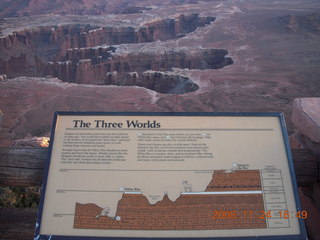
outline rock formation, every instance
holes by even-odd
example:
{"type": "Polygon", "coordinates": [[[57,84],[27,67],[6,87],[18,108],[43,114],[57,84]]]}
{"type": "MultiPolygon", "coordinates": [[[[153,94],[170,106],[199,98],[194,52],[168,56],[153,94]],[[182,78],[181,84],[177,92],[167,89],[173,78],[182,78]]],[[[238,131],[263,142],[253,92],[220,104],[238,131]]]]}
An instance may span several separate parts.
{"type": "Polygon", "coordinates": [[[116,48],[107,44],[117,44],[140,43],[166,40],[180,38],[193,31],[214,21],[215,17],[203,17],[198,14],[192,14],[186,15],[182,14],[174,18],[160,19],[146,22],[141,27],[120,27],[108,26],[99,28],[89,24],[83,24],[55,26],[42,26],[16,32],[0,38],[0,72],[15,78],[21,74],[29,76],[51,76],[56,77],[64,81],[82,84],[130,86],[142,86],[163,93],[183,93],[197,90],[198,86],[190,79],[183,76],[163,74],[157,74],[143,73],[148,70],[163,71],[169,71],[174,67],[196,69],[212,69],[219,68],[232,63],[232,59],[227,57],[227,51],[216,49],[174,50],[165,52],[161,51],[151,51],[143,53],[122,54],[116,52],[116,48]],[[132,72],[137,72],[139,78],[135,79],[130,78],[132,72]],[[117,77],[110,77],[110,72],[117,72],[117,77]]]}
{"type": "MultiPolygon", "coordinates": [[[[294,100],[293,105],[292,121],[296,129],[295,133],[290,136],[290,141],[292,149],[311,149],[319,162],[319,167],[320,163],[320,98],[298,98],[294,100]]],[[[319,239],[320,233],[318,226],[315,224],[320,218],[320,187],[319,183],[316,183],[311,186],[301,188],[299,193],[300,195],[303,209],[308,212],[308,218],[305,220],[308,232],[313,239],[319,239]]]]}
{"type": "Polygon", "coordinates": [[[298,142],[298,145],[293,145],[294,147],[301,148],[308,148],[312,149],[315,155],[320,159],[320,98],[299,98],[294,100],[293,107],[292,120],[297,130],[291,140],[298,142]]]}
{"type": "MultiPolygon", "coordinates": [[[[71,1],[55,0],[2,0],[0,4],[0,76],[0,109],[4,114],[0,130],[0,146],[11,146],[15,140],[29,138],[33,136],[48,136],[54,111],[142,111],[261,112],[265,111],[284,112],[289,132],[292,133],[295,128],[291,120],[292,103],[295,98],[310,97],[319,97],[320,84],[319,79],[320,34],[319,19],[320,6],[318,0],[292,1],[258,1],[254,0],[238,1],[208,0],[203,1],[191,0],[75,0],[71,1]]],[[[304,129],[302,121],[309,125],[310,112],[305,117],[303,107],[299,118],[294,111],[298,131],[290,138],[297,148],[311,148],[317,153],[317,141],[312,134],[304,129]]],[[[319,186],[315,185],[303,190],[302,202],[307,196],[310,200],[310,213],[319,210],[319,186]]],[[[307,221],[310,236],[315,238],[319,216],[313,215],[307,221]]],[[[315,107],[309,107],[309,111],[315,111],[315,107]]],[[[302,107],[306,100],[301,100],[302,107]]]]}
{"type": "Polygon", "coordinates": [[[119,111],[120,108],[123,111],[142,111],[141,106],[144,106],[143,111],[168,111],[155,104],[158,98],[153,91],[143,88],[133,87],[102,86],[98,87],[91,85],[81,85],[69,83],[64,83],[57,79],[51,78],[38,78],[20,77],[20,78],[4,80],[0,82],[0,97],[1,95],[0,108],[4,115],[1,123],[0,136],[1,146],[11,146],[15,140],[27,138],[34,136],[49,136],[54,112],[59,111],[119,111]]]}
{"type": "MultiPolygon", "coordinates": [[[[136,72],[140,75],[143,72],[148,70],[161,71],[169,71],[173,68],[204,69],[216,69],[232,63],[232,58],[224,57],[229,53],[225,50],[213,49],[197,49],[190,51],[182,50],[178,51],[158,52],[131,53],[127,54],[114,54],[114,48],[109,47],[105,48],[68,50],[66,57],[66,61],[60,62],[61,61],[50,62],[44,66],[38,66],[45,75],[50,75],[69,82],[74,82],[84,84],[95,84],[100,85],[105,84],[128,85],[126,84],[118,84],[118,82],[126,82],[127,73],[136,72]],[[109,72],[117,72],[117,81],[108,77],[109,72]]],[[[138,86],[147,86],[148,83],[145,84],[141,82],[138,86]]],[[[154,90],[155,88],[146,87],[154,90]]]]}
{"type": "MultiPolygon", "coordinates": [[[[0,38],[0,73],[4,73],[10,76],[18,76],[17,73],[31,75],[35,76],[44,74],[51,70],[43,69],[39,66],[51,61],[57,64],[48,66],[54,66],[54,71],[59,71],[59,63],[56,59],[60,61],[69,61],[70,54],[74,55],[77,53],[70,53],[69,49],[74,52],[81,51],[78,54],[81,59],[85,59],[81,48],[87,48],[98,47],[103,44],[110,45],[119,44],[138,43],[151,42],[159,40],[163,41],[182,37],[186,34],[195,31],[198,27],[202,27],[214,21],[215,17],[202,17],[197,14],[186,15],[182,14],[174,18],[161,19],[156,21],[148,22],[139,27],[117,27],[111,26],[99,27],[88,24],[81,24],[54,26],[41,26],[25,30],[14,32],[11,34],[0,38]]],[[[102,53],[98,53],[91,49],[87,49],[90,53],[89,59],[95,58],[99,61],[102,53]]],[[[66,80],[63,75],[56,74],[53,75],[66,80]]],[[[74,82],[78,81],[67,79],[67,81],[74,82]]],[[[93,59],[93,65],[97,62],[93,59]]],[[[77,64],[77,61],[72,64],[77,64]]]]}
{"type": "Polygon", "coordinates": [[[183,76],[169,73],[153,71],[146,71],[140,74],[136,72],[130,72],[120,77],[118,73],[115,71],[113,72],[108,72],[107,77],[105,83],[106,85],[129,86],[139,86],[147,88],[155,91],[160,93],[175,94],[180,94],[188,92],[192,92],[198,90],[199,86],[193,82],[190,78],[183,76]]]}

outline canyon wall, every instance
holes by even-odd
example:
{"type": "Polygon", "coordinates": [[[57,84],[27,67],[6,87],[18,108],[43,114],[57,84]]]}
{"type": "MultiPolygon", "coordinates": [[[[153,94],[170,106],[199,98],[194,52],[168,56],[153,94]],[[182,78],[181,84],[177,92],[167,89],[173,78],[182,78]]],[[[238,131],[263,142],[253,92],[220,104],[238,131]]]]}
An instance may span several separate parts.
{"type": "Polygon", "coordinates": [[[187,77],[176,74],[167,73],[156,71],[146,71],[140,74],[136,72],[131,72],[124,74],[120,75],[116,72],[111,72],[107,73],[107,78],[105,82],[106,85],[129,86],[138,86],[147,88],[160,93],[171,94],[181,94],[198,90],[199,86],[191,79],[187,77]]]}
{"type": "MultiPolygon", "coordinates": [[[[94,47],[102,45],[114,45],[132,43],[140,43],[179,38],[190,32],[195,31],[198,27],[202,27],[214,21],[215,17],[202,17],[197,14],[192,14],[188,15],[180,15],[173,19],[169,18],[145,23],[143,26],[137,27],[128,26],[126,27],[115,27],[113,26],[99,27],[87,24],[79,24],[55,26],[45,26],[19,31],[7,36],[0,37],[0,73],[10,76],[16,76],[20,73],[29,72],[29,75],[38,76],[43,75],[42,68],[35,68],[41,62],[45,63],[51,61],[63,60],[67,61],[69,57],[67,54],[69,49],[94,47]],[[16,65],[20,67],[10,67],[16,65]]],[[[68,80],[66,81],[75,82],[77,80],[68,80]]]]}
{"type": "Polygon", "coordinates": [[[201,69],[216,69],[232,63],[231,58],[225,57],[228,51],[217,49],[206,49],[159,51],[150,50],[150,51],[126,53],[117,53],[115,45],[161,41],[180,38],[193,31],[214,21],[215,17],[203,17],[196,13],[187,15],[182,14],[172,18],[158,19],[147,22],[138,27],[128,26],[113,26],[99,27],[87,24],[79,24],[55,26],[43,26],[16,32],[0,38],[0,74],[5,74],[9,77],[17,77],[22,75],[33,76],[52,76],[67,82],[82,84],[132,86],[141,86],[162,93],[183,93],[197,90],[199,87],[189,77],[163,73],[163,71],[171,71],[173,67],[178,68],[201,69]],[[145,72],[150,70],[157,73],[145,72]]]}
{"type": "Polygon", "coordinates": [[[106,84],[125,85],[129,84],[120,84],[119,82],[127,78],[127,73],[136,72],[140,74],[148,70],[161,71],[169,71],[173,68],[204,69],[212,69],[221,68],[228,64],[232,64],[232,59],[227,57],[228,51],[219,49],[206,49],[184,50],[161,52],[150,52],[122,54],[115,54],[113,46],[105,48],[99,48],[77,49],[69,50],[66,56],[67,60],[63,62],[57,61],[38,66],[39,72],[56,77],[64,81],[85,84],[91,84],[104,85],[106,84]],[[114,76],[110,79],[110,73],[114,76]]]}

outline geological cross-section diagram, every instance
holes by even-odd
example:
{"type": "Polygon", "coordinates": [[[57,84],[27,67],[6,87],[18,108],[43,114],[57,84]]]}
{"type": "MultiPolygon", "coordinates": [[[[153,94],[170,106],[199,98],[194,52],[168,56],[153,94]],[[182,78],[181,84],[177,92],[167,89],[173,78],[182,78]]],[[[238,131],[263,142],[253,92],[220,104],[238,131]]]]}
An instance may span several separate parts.
{"type": "Polygon", "coordinates": [[[75,209],[74,228],[79,229],[117,229],[140,230],[202,230],[225,229],[246,229],[267,228],[266,219],[264,215],[265,208],[261,183],[260,170],[215,170],[212,175],[212,179],[204,191],[194,192],[190,183],[183,182],[186,191],[181,193],[175,201],[171,201],[165,192],[163,199],[154,204],[150,204],[147,198],[143,194],[143,192],[131,191],[124,191],[121,199],[118,204],[115,216],[108,216],[109,208],[102,208],[93,203],[85,203],[87,204],[76,203],[75,209]]]}

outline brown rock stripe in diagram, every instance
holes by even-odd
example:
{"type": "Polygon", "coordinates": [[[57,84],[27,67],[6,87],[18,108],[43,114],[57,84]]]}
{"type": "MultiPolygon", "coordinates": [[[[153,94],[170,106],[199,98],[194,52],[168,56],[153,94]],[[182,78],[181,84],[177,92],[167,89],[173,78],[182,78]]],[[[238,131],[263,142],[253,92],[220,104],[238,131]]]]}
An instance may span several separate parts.
{"type": "MultiPolygon", "coordinates": [[[[92,203],[84,204],[76,203],[74,223],[74,228],[79,229],[116,229],[139,230],[203,230],[226,229],[242,229],[267,228],[266,220],[260,217],[264,207],[263,197],[262,193],[252,194],[183,194],[174,202],[170,200],[166,194],[162,200],[152,206],[143,194],[128,194],[124,193],[118,204],[116,215],[121,218],[116,219],[106,216],[96,217],[103,209],[92,203]],[[218,211],[228,212],[235,211],[238,217],[232,218],[225,215],[213,219],[214,215],[214,211],[218,211]]],[[[260,181],[260,175],[258,170],[239,170],[235,172],[226,174],[224,171],[215,171],[213,175],[213,179],[220,179],[219,184],[223,182],[222,176],[225,176],[225,190],[229,189],[228,178],[243,180],[244,181],[237,181],[237,188],[230,191],[248,191],[247,189],[253,190],[252,186],[260,181]],[[249,176],[251,178],[258,178],[258,181],[252,181],[249,185],[245,185],[246,182],[244,178],[249,176]]],[[[211,181],[207,188],[214,186],[213,181],[211,181]]],[[[255,187],[254,190],[259,189],[255,187]]]]}
{"type": "Polygon", "coordinates": [[[238,170],[234,172],[232,172],[228,174],[225,173],[225,170],[215,170],[211,181],[207,187],[206,189],[207,193],[209,191],[257,191],[262,190],[261,185],[260,174],[259,170],[238,170]]]}

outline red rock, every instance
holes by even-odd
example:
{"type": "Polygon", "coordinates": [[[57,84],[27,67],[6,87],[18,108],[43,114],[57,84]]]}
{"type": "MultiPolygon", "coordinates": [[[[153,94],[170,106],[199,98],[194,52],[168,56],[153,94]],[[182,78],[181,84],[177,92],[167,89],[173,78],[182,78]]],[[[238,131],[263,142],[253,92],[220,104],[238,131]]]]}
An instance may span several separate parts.
{"type": "MultiPolygon", "coordinates": [[[[130,1],[130,5],[125,5],[129,1],[81,0],[68,1],[56,0],[45,0],[17,1],[5,0],[0,2],[1,16],[45,14],[49,12],[53,14],[30,17],[0,19],[2,34],[0,56],[3,61],[10,61],[10,65],[1,61],[0,67],[14,75],[28,74],[34,76],[41,73],[60,77],[69,82],[76,81],[71,77],[75,75],[78,83],[104,84],[103,75],[108,67],[103,58],[108,55],[99,48],[102,46],[92,46],[109,38],[110,31],[114,31],[115,42],[119,43],[132,38],[132,31],[129,26],[138,31],[132,43],[115,46],[117,50],[109,70],[123,74],[124,78],[118,77],[122,81],[127,81],[126,77],[129,72],[145,72],[143,66],[153,60],[152,66],[155,70],[175,67],[184,68],[191,59],[189,55],[194,54],[191,66],[201,65],[203,54],[195,55],[205,49],[225,49],[235,63],[218,70],[205,68],[206,64],[198,69],[173,69],[173,75],[181,72],[199,86],[199,90],[178,95],[158,93],[135,87],[89,87],[74,85],[66,90],[61,90],[63,83],[57,84],[56,88],[37,80],[17,83],[18,79],[9,79],[10,83],[0,83],[1,108],[5,112],[4,129],[1,129],[1,138],[7,140],[6,144],[11,144],[12,139],[20,139],[28,136],[28,130],[36,136],[40,136],[50,131],[51,119],[54,110],[81,110],[152,111],[197,111],[244,112],[281,111],[285,113],[289,131],[293,129],[291,121],[291,103],[294,98],[301,96],[319,96],[318,78],[320,71],[314,57],[319,45],[318,35],[310,35],[306,38],[300,38],[301,34],[317,33],[316,24],[311,24],[317,19],[317,15],[310,17],[304,15],[294,18],[300,27],[291,29],[292,20],[280,16],[293,14],[282,2],[273,1],[274,14],[270,15],[261,2],[249,7],[244,1],[228,1],[221,4],[215,1],[189,1],[164,0],[130,1]],[[120,11],[122,7],[141,6],[145,3],[153,9],[142,14],[99,16],[56,15],[53,13],[74,14],[99,14],[109,11],[120,11]],[[218,19],[211,24],[200,28],[186,35],[186,33],[196,27],[193,23],[211,19],[199,17],[212,15],[218,19]],[[166,59],[167,55],[160,53],[183,50],[186,54],[182,56],[176,53],[166,59]],[[52,71],[43,71],[46,63],[57,54],[56,58],[52,59],[52,64],[61,66],[46,67],[52,71]],[[163,39],[155,42],[142,42],[146,40],[153,40],[157,38],[163,39]],[[124,37],[120,30],[126,30],[128,36],[124,37]],[[79,48],[71,50],[70,57],[68,52],[69,47],[79,48]],[[159,28],[152,33],[152,25],[159,28]],[[196,21],[192,22],[187,16],[194,17],[196,21]],[[85,62],[81,67],[76,65],[81,61],[85,62]],[[31,126],[32,121],[40,127],[31,126]],[[45,44],[45,48],[40,47],[40,43],[45,44]],[[301,64],[302,59],[309,64],[301,64]],[[73,66],[68,61],[76,61],[73,66]],[[173,36],[174,39],[163,41],[173,36]],[[170,31],[163,32],[167,27],[170,31]],[[40,54],[34,59],[35,53],[40,54]],[[284,38],[283,31],[288,37],[284,38]],[[26,61],[22,54],[26,54],[26,61]]],[[[301,5],[294,2],[293,6],[306,11],[308,4],[301,5]]]]}
{"type": "MultiPolygon", "coordinates": [[[[165,52],[164,51],[156,52],[150,52],[126,54],[111,54],[111,47],[95,49],[87,48],[69,50],[67,54],[67,61],[50,63],[42,66],[42,72],[66,81],[84,84],[91,84],[102,85],[107,83],[112,84],[126,86],[125,79],[128,73],[133,72],[137,72],[139,76],[150,69],[158,71],[166,71],[170,70],[174,67],[180,68],[197,69],[212,69],[221,68],[232,63],[232,60],[226,56],[228,52],[222,49],[204,49],[191,51],[185,50],[165,52]],[[117,72],[117,79],[108,80],[107,75],[111,72],[117,72]]],[[[140,79],[140,84],[132,84],[140,86],[148,86],[148,83],[143,83],[144,79],[140,79]]],[[[150,89],[156,89],[151,87],[146,87],[150,89]]]]}
{"type": "Polygon", "coordinates": [[[119,111],[120,108],[123,111],[165,111],[162,108],[155,104],[157,100],[157,96],[152,91],[141,88],[106,86],[80,85],[68,83],[64,83],[59,80],[51,78],[34,78],[22,77],[20,78],[5,80],[0,82],[0,93],[1,99],[0,104],[0,108],[3,113],[3,120],[1,124],[0,139],[0,146],[11,146],[14,140],[21,139],[31,136],[48,136],[50,132],[54,111],[119,111]]]}
{"type": "Polygon", "coordinates": [[[300,131],[297,131],[289,137],[290,145],[292,149],[308,149],[307,145],[306,144],[303,140],[303,136],[298,132],[300,131]]]}
{"type": "MultiPolygon", "coordinates": [[[[319,52],[319,14],[305,15],[316,5],[314,0],[306,0],[303,5],[293,0],[290,10],[284,1],[271,1],[267,10],[263,1],[250,4],[246,1],[226,1],[222,4],[218,1],[168,0],[116,0],[112,1],[100,0],[75,0],[71,1],[57,0],[2,0],[0,4],[0,22],[1,26],[0,49],[0,74],[8,73],[9,78],[25,75],[34,76],[49,74],[70,82],[104,84],[104,74],[117,71],[120,76],[118,80],[132,82],[133,78],[126,78],[130,72],[142,73],[146,70],[144,66],[153,61],[151,69],[164,71],[173,67],[189,68],[186,62],[191,61],[190,66],[198,69],[177,69],[173,71],[183,72],[200,87],[197,91],[181,94],[162,94],[139,87],[89,86],[66,83],[47,78],[31,78],[25,77],[0,81],[0,109],[5,113],[0,131],[0,146],[11,146],[14,140],[32,136],[46,136],[50,131],[53,112],[57,110],[84,111],[155,111],[246,112],[281,111],[285,113],[289,131],[293,130],[291,119],[291,104],[294,98],[304,96],[319,97],[319,64],[315,59],[319,52]],[[201,64],[204,56],[195,57],[197,50],[223,48],[236,63],[217,70],[196,66],[201,64]],[[123,44],[117,47],[117,54],[108,66],[105,60],[109,57],[97,44],[123,44]],[[196,27],[195,23],[211,19],[199,17],[213,15],[218,19],[212,24],[193,31],[196,27]],[[175,53],[171,58],[161,53],[180,50],[186,51],[185,57],[175,53]],[[119,13],[124,11],[137,14],[107,17],[106,13],[119,13]],[[183,14],[189,13],[191,18],[196,16],[195,11],[200,14],[194,23],[183,14]],[[152,10],[140,14],[141,6],[152,6],[152,10]],[[299,16],[291,16],[293,8],[299,10],[299,16]],[[83,14],[80,20],[74,21],[75,14],[83,14]],[[110,18],[115,19],[112,28],[108,28],[110,18]],[[32,17],[20,17],[47,13],[51,14],[32,17]],[[189,56],[193,54],[192,62],[189,56]]],[[[148,84],[152,85],[154,79],[149,78],[148,84]]],[[[303,137],[303,141],[315,141],[303,137]]],[[[297,147],[303,146],[298,142],[297,147]]]]}
{"type": "Polygon", "coordinates": [[[320,98],[299,98],[294,100],[293,105],[292,121],[302,134],[308,137],[312,141],[318,143],[320,143],[320,98]]]}
{"type": "Polygon", "coordinates": [[[107,45],[131,43],[142,43],[160,40],[176,39],[182,35],[195,31],[198,27],[202,27],[214,21],[215,17],[203,17],[198,14],[192,14],[186,15],[182,14],[174,18],[164,18],[156,21],[148,22],[138,27],[127,26],[123,27],[105,26],[99,28],[89,24],[83,25],[40,26],[35,28],[17,31],[9,35],[0,38],[0,50],[2,54],[0,57],[0,73],[5,73],[13,77],[23,74],[36,76],[43,75],[50,75],[58,78],[64,81],[81,83],[102,84],[106,73],[112,71],[124,71],[169,70],[173,67],[179,67],[183,68],[187,67],[194,68],[201,63],[204,66],[199,59],[206,63],[207,67],[200,67],[201,68],[219,68],[231,63],[230,58],[225,59],[224,56],[228,53],[225,50],[201,51],[195,59],[182,59],[189,55],[189,52],[172,54],[149,53],[144,56],[140,56],[140,54],[134,54],[127,58],[121,55],[113,60],[110,51],[113,48],[107,47],[108,48],[96,47],[103,44],[107,45]],[[150,60],[154,62],[152,68],[148,68],[150,60]],[[161,65],[165,65],[165,61],[171,62],[165,67],[158,67],[161,65]],[[135,60],[141,57],[141,62],[135,60]],[[137,67],[142,68],[142,70],[136,69],[137,67]],[[186,63],[180,64],[185,61],[186,63]]]}
{"type": "Polygon", "coordinates": [[[308,215],[306,219],[305,220],[306,227],[308,232],[308,235],[314,240],[320,240],[320,230],[319,226],[320,218],[320,212],[316,207],[314,201],[310,197],[306,195],[302,189],[300,187],[299,192],[299,193],[302,205],[302,210],[303,210],[307,211],[308,215]]]}
{"type": "Polygon", "coordinates": [[[320,143],[316,143],[312,141],[307,137],[303,135],[302,136],[303,141],[308,147],[308,148],[312,150],[314,155],[316,156],[316,160],[317,158],[320,162],[320,143]]]}

